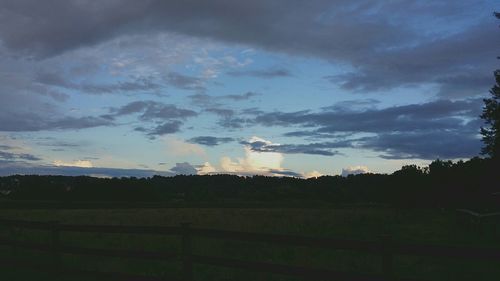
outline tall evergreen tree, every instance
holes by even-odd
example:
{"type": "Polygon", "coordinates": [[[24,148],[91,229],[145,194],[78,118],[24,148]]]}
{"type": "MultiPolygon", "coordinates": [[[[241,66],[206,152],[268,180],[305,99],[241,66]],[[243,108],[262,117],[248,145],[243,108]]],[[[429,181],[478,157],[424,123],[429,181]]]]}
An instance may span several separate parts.
{"type": "MultiPolygon", "coordinates": [[[[500,156],[500,68],[494,71],[496,83],[490,90],[491,98],[484,99],[484,104],[483,111],[480,117],[485,120],[487,127],[481,127],[482,141],[483,139],[484,145],[482,152],[483,154],[488,155],[492,158],[498,159],[500,156]]],[[[494,15],[500,20],[500,13],[495,12],[494,15]]],[[[500,57],[496,58],[500,59],[500,57]]]]}

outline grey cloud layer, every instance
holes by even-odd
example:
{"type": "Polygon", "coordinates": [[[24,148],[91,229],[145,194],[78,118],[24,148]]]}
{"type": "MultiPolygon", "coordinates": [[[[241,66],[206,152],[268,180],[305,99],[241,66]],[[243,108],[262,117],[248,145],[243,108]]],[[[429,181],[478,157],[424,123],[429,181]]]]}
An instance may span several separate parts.
{"type": "Polygon", "coordinates": [[[444,131],[398,133],[400,134],[381,134],[375,137],[365,139],[361,141],[361,147],[383,152],[380,156],[387,159],[411,159],[416,158],[432,160],[439,158],[444,159],[467,158],[479,155],[481,145],[477,134],[442,130],[444,131]]]}
{"type": "Polygon", "coordinates": [[[282,77],[287,77],[291,76],[291,74],[288,70],[279,68],[277,69],[270,69],[250,70],[230,71],[226,73],[228,74],[237,77],[246,76],[250,76],[260,78],[268,79],[282,77]]]}
{"type": "Polygon", "coordinates": [[[220,144],[226,143],[234,141],[234,139],[233,138],[225,137],[202,136],[198,136],[200,137],[195,137],[188,140],[189,142],[208,146],[216,146],[220,144]]]}
{"type": "Polygon", "coordinates": [[[37,131],[48,130],[83,129],[104,126],[110,126],[115,125],[111,121],[104,118],[91,116],[79,117],[74,117],[68,116],[55,118],[44,112],[37,113],[21,112],[13,112],[5,111],[0,113],[0,131],[22,132],[25,131],[37,131]]]}
{"type": "Polygon", "coordinates": [[[165,77],[165,81],[170,85],[179,89],[188,90],[193,90],[201,92],[204,92],[206,89],[203,85],[204,82],[203,79],[196,77],[184,75],[176,72],[171,72],[165,77]]]}
{"type": "MultiPolygon", "coordinates": [[[[95,43],[127,32],[142,32],[147,28],[151,30],[169,30],[192,35],[216,38],[228,41],[258,45],[273,49],[286,49],[290,51],[323,54],[355,52],[361,48],[373,46],[375,42],[380,41],[377,46],[398,42],[398,39],[406,38],[404,31],[409,31],[385,22],[383,18],[374,17],[359,21],[369,13],[359,13],[360,9],[374,8],[381,3],[365,3],[351,4],[347,1],[283,1],[266,1],[238,2],[222,0],[208,2],[204,1],[118,1],[89,4],[78,1],[59,1],[53,0],[43,4],[36,1],[3,1],[2,8],[2,28],[0,32],[7,47],[40,55],[50,55],[66,50],[95,43]],[[324,12],[339,6],[337,11],[333,10],[330,16],[324,12]],[[364,31],[366,36],[351,36],[364,31]],[[331,39],[333,26],[338,30],[331,39]]],[[[415,5],[408,0],[407,9],[411,10],[415,5]]]]}
{"type": "Polygon", "coordinates": [[[37,161],[42,159],[38,157],[31,154],[23,153],[17,153],[5,151],[1,151],[0,149],[0,159],[10,161],[19,160],[24,161],[22,160],[31,161],[37,161]]]}
{"type": "MultiPolygon", "coordinates": [[[[120,1],[87,3],[80,1],[53,0],[41,2],[32,0],[2,1],[0,12],[0,39],[9,50],[29,56],[43,57],[56,55],[68,50],[91,45],[122,35],[161,32],[165,31],[254,46],[274,51],[318,57],[335,62],[346,63],[356,69],[351,73],[335,74],[329,79],[348,89],[359,90],[381,90],[406,85],[422,83],[434,83],[439,87],[440,95],[453,96],[476,95],[489,86],[486,80],[490,75],[500,38],[491,35],[496,31],[493,17],[487,18],[493,3],[486,1],[373,1],[317,0],[307,1],[289,0],[267,1],[263,0],[242,2],[225,0],[209,1],[162,1],[158,0],[140,1],[124,0],[120,1]]],[[[193,78],[173,73],[166,80],[176,87],[193,90],[204,90],[193,78]]],[[[246,74],[265,77],[287,76],[287,72],[279,71],[254,71],[246,74]]]]}
{"type": "Polygon", "coordinates": [[[376,110],[375,109],[360,111],[341,111],[337,110],[333,107],[334,110],[327,110],[320,112],[302,111],[289,113],[281,112],[274,112],[262,114],[256,117],[255,122],[268,126],[277,125],[290,127],[296,125],[304,127],[319,127],[318,132],[332,133],[343,132],[370,132],[375,133],[397,131],[406,131],[438,129],[459,129],[463,127],[463,117],[476,118],[479,116],[482,105],[482,101],[479,99],[455,101],[441,100],[420,104],[397,106],[376,110]]]}
{"type": "MultiPolygon", "coordinates": [[[[256,125],[275,126],[296,130],[283,134],[288,137],[298,137],[317,141],[309,143],[268,144],[263,142],[242,142],[256,152],[275,152],[291,154],[307,154],[328,156],[343,155],[337,149],[348,148],[364,149],[379,152],[382,158],[391,159],[403,159],[416,158],[425,159],[448,158],[465,158],[479,154],[480,144],[478,133],[481,122],[479,116],[482,106],[482,99],[468,99],[464,100],[438,100],[426,103],[395,106],[379,109],[375,107],[379,102],[375,100],[355,100],[340,102],[331,106],[323,107],[320,111],[276,112],[264,112],[257,110],[246,112],[239,112],[241,117],[235,117],[237,112],[218,109],[210,109],[213,113],[218,114],[220,118],[218,124],[227,129],[238,129],[243,127],[256,125]],[[317,139],[328,140],[318,142],[317,139]]],[[[198,143],[213,145],[220,144],[214,139],[201,139],[198,143]]]]}
{"type": "Polygon", "coordinates": [[[156,124],[152,127],[148,127],[140,126],[135,128],[136,131],[143,132],[152,138],[167,134],[172,134],[180,131],[181,127],[186,119],[197,116],[197,112],[187,109],[183,109],[171,104],[166,104],[155,101],[135,101],[118,108],[111,108],[110,113],[102,116],[102,118],[113,120],[120,116],[133,115],[138,115],[138,119],[143,122],[152,122],[156,124]]]}
{"type": "Polygon", "coordinates": [[[111,109],[111,113],[110,117],[120,116],[134,114],[138,113],[141,120],[147,121],[155,119],[184,119],[198,115],[196,112],[191,110],[178,108],[177,106],[170,104],[165,104],[160,102],[152,101],[136,101],[125,105],[119,108],[115,108],[111,109]]]}
{"type": "Polygon", "coordinates": [[[304,111],[288,113],[280,112],[264,113],[258,116],[253,120],[258,124],[269,126],[274,126],[307,128],[308,130],[290,132],[285,136],[294,137],[329,138],[333,141],[304,144],[269,144],[261,142],[245,143],[250,146],[252,150],[264,152],[299,153],[330,156],[340,154],[334,149],[343,148],[361,148],[381,152],[381,157],[388,159],[403,159],[416,158],[425,159],[448,158],[464,158],[473,156],[478,154],[480,150],[480,142],[478,133],[481,122],[478,118],[483,102],[479,99],[457,101],[441,100],[426,103],[391,107],[382,109],[348,110],[344,107],[334,106],[324,108],[319,112],[304,111]]]}
{"type": "MultiPolygon", "coordinates": [[[[477,121],[482,102],[478,99],[448,100],[378,109],[374,100],[337,104],[319,111],[279,112],[263,112],[258,109],[242,113],[228,106],[224,102],[248,101],[258,95],[252,92],[220,96],[207,95],[205,79],[164,69],[156,78],[137,76],[121,76],[122,81],[105,84],[92,83],[85,79],[67,79],[62,73],[42,71],[51,68],[50,62],[34,75],[23,64],[33,58],[40,63],[59,58],[77,49],[82,50],[114,39],[159,34],[180,34],[249,46],[280,53],[318,58],[342,66],[342,72],[329,75],[324,78],[346,89],[362,93],[412,86],[433,85],[435,93],[443,98],[461,98],[485,94],[492,81],[491,72],[495,67],[500,37],[491,35],[498,32],[487,1],[376,1],[318,0],[236,1],[224,0],[208,1],[154,0],[138,1],[126,0],[93,2],[72,0],[4,0],[0,5],[0,60],[4,66],[0,66],[0,131],[28,131],[81,129],[102,126],[115,126],[118,119],[132,116],[142,123],[134,128],[150,137],[179,132],[187,120],[198,115],[195,111],[153,101],[136,101],[115,109],[102,116],[67,116],[54,102],[62,102],[70,98],[66,90],[97,94],[159,91],[164,85],[193,92],[188,98],[204,112],[218,115],[218,125],[231,130],[253,125],[278,126],[297,131],[287,133],[288,137],[331,138],[326,142],[274,145],[250,144],[253,150],[287,153],[304,153],[329,156],[338,154],[337,149],[354,147],[377,151],[385,158],[450,158],[471,156],[478,152],[477,121]]],[[[227,75],[266,78],[286,77],[292,75],[286,68],[228,71],[227,75]]],[[[190,141],[208,145],[216,145],[226,142],[221,138],[201,137],[190,141]]],[[[145,41],[116,43],[141,45],[145,41]]],[[[99,66],[99,54],[94,62],[99,66]]]]}
{"type": "Polygon", "coordinates": [[[102,94],[135,92],[154,91],[159,90],[161,86],[148,77],[142,77],[134,78],[129,81],[124,81],[113,84],[102,84],[80,83],[73,83],[58,73],[41,71],[36,73],[34,80],[35,83],[37,83],[49,86],[54,86],[72,90],[76,90],[90,94],[102,94]]]}
{"type": "Polygon", "coordinates": [[[258,141],[252,142],[246,142],[241,142],[241,143],[250,147],[253,151],[262,152],[276,152],[288,154],[308,154],[315,155],[332,156],[342,154],[337,151],[332,151],[332,149],[341,148],[352,147],[351,141],[327,142],[320,143],[298,144],[270,144],[263,142],[258,141]]]}

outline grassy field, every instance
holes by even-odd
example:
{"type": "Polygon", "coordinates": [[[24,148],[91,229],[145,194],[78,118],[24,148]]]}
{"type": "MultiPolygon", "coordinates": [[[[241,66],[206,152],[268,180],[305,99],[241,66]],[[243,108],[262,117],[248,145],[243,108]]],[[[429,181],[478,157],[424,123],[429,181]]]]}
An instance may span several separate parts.
{"type": "MultiPolygon", "coordinates": [[[[182,222],[189,222],[195,227],[269,233],[292,234],[321,237],[333,237],[366,240],[378,240],[380,235],[389,234],[397,241],[408,242],[422,242],[440,245],[454,245],[500,249],[500,233],[498,223],[490,222],[475,223],[453,210],[393,209],[377,207],[351,207],[341,208],[308,209],[294,208],[255,208],[249,209],[227,208],[184,208],[138,209],[34,210],[18,210],[10,209],[0,210],[0,218],[44,221],[57,220],[62,223],[75,224],[150,225],[178,226],[182,222]]],[[[337,251],[280,246],[255,243],[196,238],[193,242],[193,249],[196,253],[250,260],[308,266],[367,273],[379,273],[381,265],[380,256],[346,251],[337,251]]],[[[498,280],[500,269],[494,262],[472,261],[457,259],[441,259],[422,257],[396,256],[395,261],[396,276],[430,280],[498,280]]],[[[177,237],[142,235],[64,233],[61,238],[64,244],[100,248],[123,249],[140,249],[160,251],[179,250],[180,241],[177,237]]],[[[87,257],[64,255],[63,264],[82,268],[137,273],[155,276],[178,276],[180,266],[179,262],[157,262],[109,258],[87,257]]],[[[204,266],[195,266],[195,280],[294,280],[287,277],[204,266]]],[[[14,230],[1,227],[1,236],[15,235],[17,239],[26,239],[32,241],[49,241],[48,233],[41,231],[14,230]]],[[[48,259],[44,253],[16,251],[4,246],[1,250],[2,256],[41,260],[48,259]]],[[[7,274],[11,274],[10,280],[31,280],[31,273],[1,269],[7,274]]],[[[37,281],[42,277],[37,274],[37,281]]]]}

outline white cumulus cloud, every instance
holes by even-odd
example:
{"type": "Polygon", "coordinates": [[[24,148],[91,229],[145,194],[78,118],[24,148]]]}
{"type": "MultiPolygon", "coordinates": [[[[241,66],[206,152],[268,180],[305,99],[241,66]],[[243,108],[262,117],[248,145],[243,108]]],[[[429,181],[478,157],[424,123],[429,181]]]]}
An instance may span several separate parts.
{"type": "Polygon", "coordinates": [[[205,175],[210,174],[218,172],[217,171],[215,167],[210,164],[212,163],[206,162],[202,165],[199,165],[197,168],[197,173],[200,175],[205,175]]]}
{"type": "Polygon", "coordinates": [[[349,166],[351,167],[343,168],[342,171],[341,175],[344,176],[344,177],[352,174],[353,175],[369,173],[371,172],[368,167],[364,166],[349,166]]]}
{"type": "MultiPolygon", "coordinates": [[[[244,145],[245,157],[237,159],[233,161],[230,157],[222,157],[220,163],[221,168],[223,172],[246,174],[255,174],[274,175],[276,171],[286,171],[282,166],[284,158],[283,154],[275,152],[263,152],[253,151],[249,145],[244,145]]],[[[256,136],[253,136],[248,143],[257,142],[263,142],[270,145],[274,143],[256,136]]]]}
{"type": "Polygon", "coordinates": [[[324,175],[319,172],[315,170],[314,171],[308,172],[303,174],[303,177],[306,178],[315,178],[323,176],[324,175]]]}

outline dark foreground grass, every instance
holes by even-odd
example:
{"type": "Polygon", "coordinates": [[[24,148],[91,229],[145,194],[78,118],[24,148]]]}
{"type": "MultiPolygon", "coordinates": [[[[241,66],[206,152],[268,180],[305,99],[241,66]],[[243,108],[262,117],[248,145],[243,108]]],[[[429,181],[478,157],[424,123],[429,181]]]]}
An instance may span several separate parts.
{"type": "MultiPolygon", "coordinates": [[[[38,210],[0,210],[0,218],[46,221],[55,220],[69,224],[153,225],[177,226],[183,222],[189,222],[195,227],[267,233],[291,234],[320,237],[330,237],[369,240],[377,240],[382,235],[391,235],[395,241],[464,246],[500,249],[500,228],[497,221],[474,222],[453,210],[371,208],[365,207],[347,207],[338,209],[262,208],[246,209],[224,208],[134,209],[38,210]]],[[[365,273],[380,273],[381,259],[379,255],[358,252],[273,245],[249,242],[226,241],[196,237],[193,241],[193,250],[195,254],[235,258],[245,260],[277,263],[365,273]]],[[[394,269],[396,276],[428,280],[498,280],[500,269],[497,262],[405,256],[395,256],[394,269]]],[[[113,249],[136,249],[156,251],[180,251],[180,237],[170,236],[86,233],[62,233],[61,240],[66,245],[113,249]]],[[[162,277],[180,277],[180,263],[175,261],[163,262],[154,261],[69,255],[63,255],[63,265],[89,270],[116,271],[162,277]]],[[[194,265],[195,280],[303,280],[283,276],[206,266],[194,265]]],[[[0,234],[22,240],[46,242],[50,239],[48,232],[17,229],[13,230],[2,227],[0,234]]],[[[41,252],[15,250],[4,246],[0,251],[3,258],[18,258],[33,261],[46,261],[51,257],[41,252]]],[[[49,276],[23,270],[0,268],[7,280],[54,280],[49,276]]],[[[94,280],[82,278],[65,280],[94,280]]]]}

